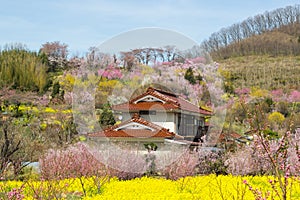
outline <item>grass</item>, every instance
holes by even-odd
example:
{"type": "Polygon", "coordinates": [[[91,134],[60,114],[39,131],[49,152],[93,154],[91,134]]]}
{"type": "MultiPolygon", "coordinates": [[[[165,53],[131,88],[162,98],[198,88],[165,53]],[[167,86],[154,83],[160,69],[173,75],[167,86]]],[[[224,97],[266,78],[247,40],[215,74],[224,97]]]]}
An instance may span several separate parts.
{"type": "Polygon", "coordinates": [[[291,89],[299,89],[300,83],[300,56],[283,56],[279,57],[263,56],[259,56],[254,56],[233,57],[228,59],[218,61],[222,69],[230,72],[231,77],[231,81],[235,89],[236,88],[244,88],[259,87],[265,89],[271,90],[280,88],[291,89]]]}

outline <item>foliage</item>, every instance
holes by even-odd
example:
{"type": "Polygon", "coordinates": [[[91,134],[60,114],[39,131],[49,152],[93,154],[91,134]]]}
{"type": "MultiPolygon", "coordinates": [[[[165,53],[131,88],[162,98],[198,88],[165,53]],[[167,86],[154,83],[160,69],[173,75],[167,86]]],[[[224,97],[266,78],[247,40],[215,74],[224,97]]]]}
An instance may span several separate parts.
{"type": "Polygon", "coordinates": [[[51,103],[54,104],[62,104],[64,100],[64,94],[65,94],[64,90],[62,90],[59,82],[55,82],[53,85],[51,96],[51,103]]]}
{"type": "Polygon", "coordinates": [[[254,87],[252,88],[251,89],[250,96],[257,98],[263,98],[268,96],[268,92],[267,90],[254,87]]]}
{"type": "Polygon", "coordinates": [[[222,150],[212,150],[203,148],[199,148],[197,153],[198,155],[198,162],[196,170],[197,175],[198,174],[207,175],[211,174],[222,175],[227,174],[227,169],[225,163],[225,152],[222,150]]]}
{"type": "Polygon", "coordinates": [[[38,141],[40,142],[41,138],[44,144],[44,148],[42,149],[46,150],[49,148],[55,148],[53,147],[59,148],[69,146],[67,145],[72,144],[77,141],[77,137],[78,133],[75,125],[73,119],[72,113],[70,113],[70,110],[63,110],[45,109],[44,113],[40,113],[40,116],[44,119],[51,118],[51,121],[50,119],[46,120],[41,123],[37,123],[42,130],[39,130],[39,134],[38,135],[40,138],[38,141]]]}
{"type": "MultiPolygon", "coordinates": [[[[243,173],[250,174],[248,173],[259,174],[271,174],[276,177],[270,183],[273,190],[280,199],[286,200],[288,197],[288,190],[291,186],[288,180],[289,176],[298,176],[300,163],[299,160],[299,136],[300,132],[299,129],[295,129],[290,125],[294,123],[294,117],[289,118],[290,124],[287,123],[285,127],[280,126],[276,128],[281,134],[279,140],[277,135],[274,129],[270,129],[270,121],[281,124],[285,118],[281,113],[277,112],[272,116],[271,113],[269,121],[265,112],[260,102],[255,102],[255,109],[251,110],[244,105],[243,104],[244,109],[247,114],[247,121],[251,130],[250,132],[254,138],[254,141],[249,145],[243,147],[232,154],[227,161],[228,170],[232,173],[237,173],[238,174],[243,173]],[[278,185],[274,185],[275,181],[278,185]]],[[[257,198],[261,199],[261,191],[257,190],[252,190],[250,186],[248,185],[250,189],[257,198]]],[[[292,113],[293,116],[296,113],[292,113]]]]}
{"type": "Polygon", "coordinates": [[[1,157],[0,161],[1,169],[0,173],[3,178],[8,179],[14,179],[24,178],[24,167],[33,162],[37,161],[39,156],[46,150],[51,147],[63,147],[75,141],[77,132],[74,125],[72,118],[70,118],[70,110],[65,110],[59,111],[55,109],[35,107],[35,106],[17,103],[15,104],[1,104],[0,121],[0,149],[1,157]]]}
{"type": "Polygon", "coordinates": [[[101,78],[97,86],[96,97],[96,107],[100,107],[102,103],[103,104],[104,104],[108,101],[108,97],[112,94],[114,90],[119,89],[120,89],[125,86],[119,81],[120,80],[114,79],[101,78]]]}
{"type": "Polygon", "coordinates": [[[47,58],[47,64],[49,65],[48,72],[55,72],[62,69],[66,68],[67,64],[68,64],[67,60],[68,50],[68,45],[64,44],[62,44],[58,41],[54,41],[56,42],[48,42],[42,45],[42,47],[40,50],[40,55],[44,57],[46,54],[47,58]]]}
{"type": "Polygon", "coordinates": [[[72,74],[68,73],[67,73],[61,78],[63,79],[59,81],[61,82],[59,82],[62,87],[62,89],[68,92],[71,92],[73,88],[73,86],[75,82],[75,78],[72,74]]]}
{"type": "Polygon", "coordinates": [[[99,121],[101,128],[105,129],[106,127],[114,125],[116,122],[110,106],[108,103],[102,106],[102,111],[100,115],[99,116],[99,121]]]}
{"type": "Polygon", "coordinates": [[[31,52],[24,48],[16,45],[11,45],[13,46],[8,47],[0,52],[0,78],[1,80],[0,87],[8,87],[21,90],[28,90],[38,92],[43,92],[48,88],[44,88],[47,86],[48,76],[46,72],[47,66],[43,64],[41,60],[35,52],[31,52]]]}
{"type": "MultiPolygon", "coordinates": [[[[172,192],[162,185],[154,186],[156,188],[161,188],[168,194],[168,198],[189,199],[203,198],[216,199],[237,198],[244,199],[258,197],[260,192],[274,191],[272,187],[277,188],[280,194],[298,186],[299,182],[290,179],[291,175],[299,175],[299,162],[298,157],[299,135],[286,131],[291,127],[292,132],[299,123],[299,78],[298,57],[270,57],[266,56],[256,57],[251,56],[232,58],[222,61],[223,68],[218,70],[218,64],[207,61],[202,57],[180,60],[175,48],[162,49],[136,49],[131,52],[123,52],[119,58],[91,50],[85,59],[80,60],[78,70],[65,70],[63,75],[54,74],[52,94],[48,92],[52,97],[65,96],[61,92],[66,91],[74,103],[72,110],[61,105],[43,108],[35,106],[43,101],[37,97],[29,107],[17,101],[12,105],[1,100],[13,97],[5,90],[0,94],[1,112],[5,113],[8,109],[14,119],[10,123],[7,136],[12,152],[20,140],[22,144],[13,157],[4,153],[6,161],[2,163],[12,166],[8,172],[19,171],[20,161],[34,160],[38,154],[32,155],[37,152],[42,153],[51,148],[41,159],[41,168],[43,177],[53,181],[27,182],[25,188],[21,186],[4,190],[13,194],[23,193],[26,197],[28,189],[37,198],[78,198],[97,195],[98,198],[117,198],[109,188],[111,187],[123,194],[131,195],[123,191],[125,182],[116,181],[106,184],[114,176],[126,180],[145,175],[152,176],[164,176],[175,181],[161,179],[165,184],[174,183],[172,192]],[[88,133],[96,130],[95,125],[99,119],[102,129],[115,123],[108,101],[117,103],[137,95],[149,85],[158,85],[180,95],[198,105],[219,106],[217,100],[221,95],[229,103],[220,109],[213,108],[216,114],[225,108],[229,108],[226,126],[226,132],[237,132],[244,138],[251,137],[242,133],[248,131],[255,132],[253,142],[247,139],[248,145],[238,144],[237,140],[232,140],[236,148],[234,152],[211,152],[199,148],[197,152],[185,152],[173,162],[165,166],[155,152],[139,155],[135,149],[131,149],[130,154],[114,143],[101,149],[89,149],[83,144],[68,146],[76,141],[77,129],[86,128],[82,133],[88,133]],[[241,177],[223,176],[203,176],[207,174],[226,174],[227,172],[236,175],[252,175],[273,174],[276,184],[268,184],[269,178],[259,176],[264,183],[253,182],[246,177],[247,181],[243,185],[241,177]],[[95,106],[102,109],[98,120],[94,114],[95,106]],[[72,118],[71,113],[81,113],[80,119],[72,118]],[[233,183],[230,191],[222,189],[229,183],[233,183]],[[203,177],[187,178],[198,174],[203,177]],[[153,64],[152,68],[141,63],[153,64]],[[76,128],[74,122],[81,126],[76,128]],[[90,74],[87,68],[93,69],[90,74]],[[219,73],[225,77],[220,79],[219,73]],[[159,63],[160,59],[167,62],[159,63]],[[117,188],[118,183],[123,187],[117,188]],[[200,192],[206,191],[205,196],[200,192]],[[246,103],[241,106],[240,101],[246,103]],[[214,177],[206,180],[205,177],[214,177]],[[256,185],[259,189],[253,189],[256,185]],[[88,128],[84,127],[85,122],[88,128]]],[[[65,64],[67,52],[57,55],[45,52],[37,56],[44,67],[52,61],[58,65],[65,64]],[[50,61],[51,56],[57,56],[61,59],[50,61]],[[45,56],[49,55],[47,63],[45,56]]],[[[133,185],[141,185],[142,180],[150,180],[149,186],[157,180],[144,177],[140,179],[131,180],[133,185]]],[[[147,192],[142,192],[145,198],[156,198],[147,192]]],[[[136,186],[128,190],[135,193],[141,189],[136,186]]],[[[26,50],[11,50],[25,55],[26,50]]],[[[271,193],[267,197],[277,199],[276,194],[271,193]]],[[[9,87],[12,85],[5,82],[5,86],[9,87]]],[[[155,150],[155,146],[151,146],[150,150],[155,150]]],[[[8,52],[3,50],[1,56],[8,52]]],[[[19,75],[14,77],[15,83],[19,75]]],[[[60,69],[56,66],[53,71],[60,69]]],[[[162,195],[157,198],[166,198],[162,195]]],[[[171,154],[174,158],[175,151],[171,154]]],[[[102,146],[97,142],[96,146],[102,146]]]]}
{"type": "Polygon", "coordinates": [[[278,132],[270,130],[271,129],[266,129],[264,130],[263,131],[264,137],[265,137],[272,140],[273,139],[279,139],[279,137],[278,132]]]}
{"type": "Polygon", "coordinates": [[[284,115],[279,112],[275,112],[271,113],[268,117],[268,121],[269,119],[270,123],[275,123],[280,125],[284,122],[285,118],[284,115]]]}
{"type": "Polygon", "coordinates": [[[193,85],[196,84],[196,80],[194,76],[193,71],[191,67],[189,67],[186,71],[184,75],[184,78],[189,81],[189,83],[193,85]]]}
{"type": "Polygon", "coordinates": [[[53,85],[53,87],[51,97],[53,98],[57,96],[58,94],[59,96],[60,90],[60,86],[59,82],[55,82],[53,85]]]}
{"type": "Polygon", "coordinates": [[[155,143],[151,142],[149,143],[145,143],[144,145],[145,149],[147,149],[149,151],[156,151],[158,147],[155,143]]]}

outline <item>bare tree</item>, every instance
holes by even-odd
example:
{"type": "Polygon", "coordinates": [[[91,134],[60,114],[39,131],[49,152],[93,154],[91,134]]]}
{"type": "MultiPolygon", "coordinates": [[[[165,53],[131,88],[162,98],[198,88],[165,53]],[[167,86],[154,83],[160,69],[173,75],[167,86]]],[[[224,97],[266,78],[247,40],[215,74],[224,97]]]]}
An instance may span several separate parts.
{"type": "Polygon", "coordinates": [[[278,55],[278,49],[287,49],[286,54],[293,54],[298,55],[299,49],[299,45],[294,42],[287,43],[283,40],[279,39],[270,42],[267,37],[251,37],[257,35],[261,35],[269,31],[281,31],[292,36],[298,36],[297,27],[299,30],[300,14],[300,5],[296,5],[294,6],[288,6],[285,8],[281,8],[268,12],[250,17],[240,23],[234,24],[227,28],[223,28],[219,31],[212,34],[209,39],[202,42],[201,47],[213,55],[221,57],[227,57],[231,54],[238,55],[243,55],[248,52],[263,53],[269,53],[278,55]],[[251,38],[251,43],[247,42],[239,43],[244,39],[251,38]]]}

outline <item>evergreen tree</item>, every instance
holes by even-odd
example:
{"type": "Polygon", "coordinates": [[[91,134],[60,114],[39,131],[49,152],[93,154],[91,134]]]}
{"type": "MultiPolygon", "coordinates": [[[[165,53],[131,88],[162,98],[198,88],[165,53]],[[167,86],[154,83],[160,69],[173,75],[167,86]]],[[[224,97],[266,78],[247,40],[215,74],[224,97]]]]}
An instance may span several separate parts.
{"type": "Polygon", "coordinates": [[[111,125],[114,125],[116,122],[113,115],[110,105],[107,103],[102,106],[102,111],[99,117],[99,122],[102,129],[103,127],[103,129],[111,125]]]}
{"type": "Polygon", "coordinates": [[[189,81],[192,85],[196,84],[196,79],[194,75],[193,71],[191,67],[189,67],[185,73],[184,78],[189,81]]]}
{"type": "Polygon", "coordinates": [[[52,92],[51,97],[54,98],[58,96],[60,92],[60,86],[59,82],[55,82],[53,86],[53,88],[52,92]]]}

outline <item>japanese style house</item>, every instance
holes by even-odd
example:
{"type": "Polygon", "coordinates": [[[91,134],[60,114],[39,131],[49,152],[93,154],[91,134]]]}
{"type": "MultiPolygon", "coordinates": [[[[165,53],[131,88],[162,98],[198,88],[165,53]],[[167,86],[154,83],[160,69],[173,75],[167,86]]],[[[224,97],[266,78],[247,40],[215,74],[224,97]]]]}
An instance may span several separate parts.
{"type": "Polygon", "coordinates": [[[196,142],[200,141],[202,136],[206,133],[208,127],[204,120],[211,116],[212,112],[195,105],[181,97],[170,92],[150,87],[145,92],[133,98],[128,102],[113,106],[113,110],[122,116],[122,122],[103,131],[98,133],[90,134],[89,136],[94,137],[125,138],[129,139],[131,138],[149,140],[178,139],[182,139],[196,142]]]}

